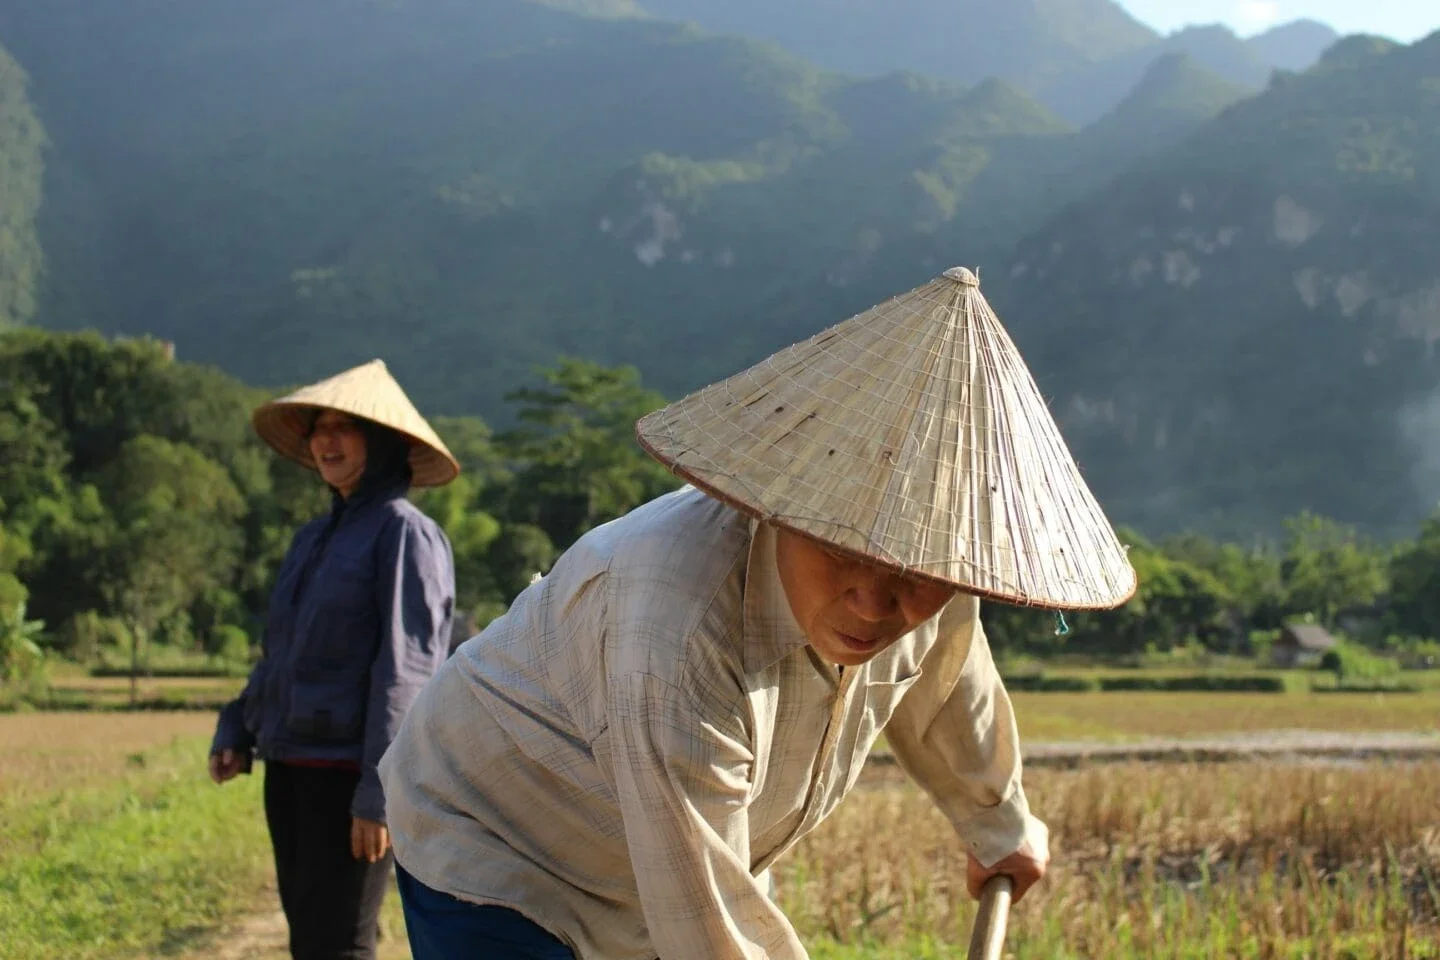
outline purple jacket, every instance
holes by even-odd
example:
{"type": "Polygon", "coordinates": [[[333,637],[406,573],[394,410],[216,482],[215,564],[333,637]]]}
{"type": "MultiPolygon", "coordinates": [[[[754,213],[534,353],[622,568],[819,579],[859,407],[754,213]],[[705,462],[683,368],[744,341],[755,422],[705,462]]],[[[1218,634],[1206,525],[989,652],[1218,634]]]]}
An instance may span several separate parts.
{"type": "Polygon", "coordinates": [[[347,761],[359,764],[362,774],[350,808],[356,817],[384,822],[384,802],[376,767],[416,695],[447,658],[456,595],[452,547],[440,527],[405,498],[406,485],[394,484],[336,501],[331,513],[306,525],[296,535],[280,569],[268,612],[262,655],[240,697],[222,710],[211,750],[234,749],[271,761],[304,760],[347,761]]]}

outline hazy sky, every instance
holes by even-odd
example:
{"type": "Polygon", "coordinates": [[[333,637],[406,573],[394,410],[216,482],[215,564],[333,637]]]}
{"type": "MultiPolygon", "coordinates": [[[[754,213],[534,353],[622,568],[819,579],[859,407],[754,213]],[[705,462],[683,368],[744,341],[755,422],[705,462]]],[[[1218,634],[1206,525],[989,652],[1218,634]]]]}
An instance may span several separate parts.
{"type": "Polygon", "coordinates": [[[1342,34],[1361,33],[1377,34],[1409,43],[1440,29],[1440,3],[1435,0],[1212,0],[1119,0],[1133,15],[1162,32],[1170,32],[1188,24],[1224,22],[1245,37],[1277,24],[1301,18],[1311,18],[1328,24],[1342,34]]]}

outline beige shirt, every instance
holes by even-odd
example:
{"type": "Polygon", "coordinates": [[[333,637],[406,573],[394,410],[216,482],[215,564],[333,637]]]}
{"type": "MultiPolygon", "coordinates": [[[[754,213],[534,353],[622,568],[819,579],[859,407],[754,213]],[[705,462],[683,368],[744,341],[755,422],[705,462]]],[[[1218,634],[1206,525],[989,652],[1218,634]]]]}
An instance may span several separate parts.
{"type": "Polygon", "coordinates": [[[1039,851],[1047,848],[1047,829],[1027,810],[1014,717],[978,621],[978,601],[966,595],[863,666],[839,671],[815,657],[791,613],[776,572],[773,530],[688,487],[588,533],[486,630],[462,646],[416,701],[381,765],[389,825],[399,863],[423,884],[466,901],[510,905],[569,944],[580,958],[694,960],[807,957],[792,926],[755,878],[832,812],[855,783],[881,729],[904,768],[929,792],[982,863],[991,864],[1030,840],[1039,851]]]}

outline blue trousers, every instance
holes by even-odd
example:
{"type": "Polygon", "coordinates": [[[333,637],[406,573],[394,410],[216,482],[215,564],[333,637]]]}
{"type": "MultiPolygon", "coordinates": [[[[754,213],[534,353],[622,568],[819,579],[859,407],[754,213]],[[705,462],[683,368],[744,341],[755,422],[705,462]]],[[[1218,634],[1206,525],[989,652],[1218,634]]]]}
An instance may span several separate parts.
{"type": "Polygon", "coordinates": [[[395,874],[405,919],[413,960],[576,960],[573,951],[557,938],[516,911],[498,906],[485,906],[468,903],[429,888],[410,875],[397,862],[395,874]]]}

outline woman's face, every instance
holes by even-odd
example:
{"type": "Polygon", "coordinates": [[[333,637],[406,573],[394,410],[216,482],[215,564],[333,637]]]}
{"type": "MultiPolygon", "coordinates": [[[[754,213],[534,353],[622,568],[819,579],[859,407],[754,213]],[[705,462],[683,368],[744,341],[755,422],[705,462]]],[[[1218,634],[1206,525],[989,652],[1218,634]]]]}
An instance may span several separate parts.
{"type": "Polygon", "coordinates": [[[316,421],[309,440],[311,454],[325,482],[339,491],[342,497],[348,497],[357,487],[364,473],[366,462],[366,439],[357,422],[352,418],[334,411],[324,411],[316,421]]]}
{"type": "Polygon", "coordinates": [[[886,568],[854,559],[808,538],[783,530],[777,530],[776,551],[778,572],[795,619],[803,629],[812,648],[825,661],[844,666],[860,666],[940,612],[958,591],[954,588],[904,576],[886,568]]]}

